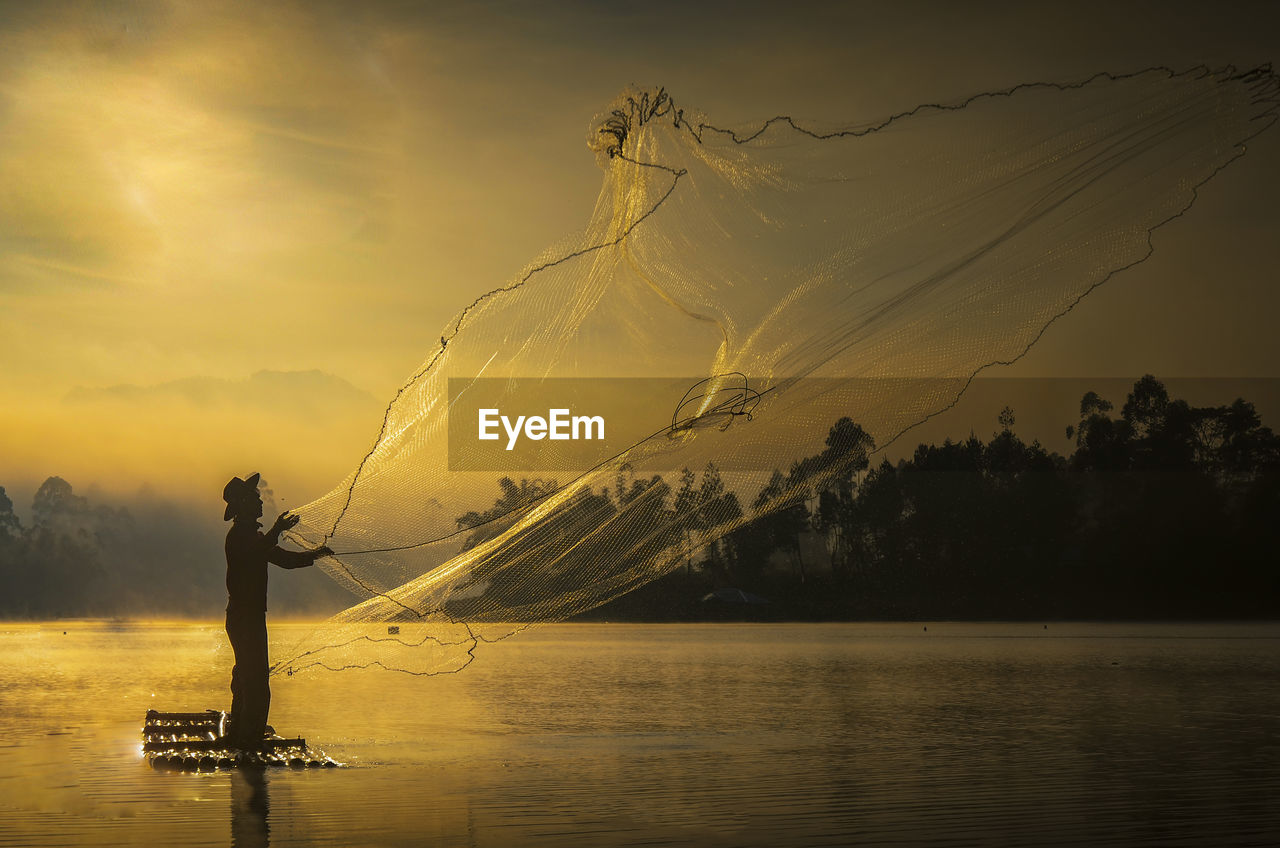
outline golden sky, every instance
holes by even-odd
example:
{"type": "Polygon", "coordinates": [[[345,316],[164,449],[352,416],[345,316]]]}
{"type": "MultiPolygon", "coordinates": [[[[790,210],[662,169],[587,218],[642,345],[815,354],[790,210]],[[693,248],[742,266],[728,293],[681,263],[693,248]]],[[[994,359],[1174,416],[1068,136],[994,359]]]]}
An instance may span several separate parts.
{"type": "MultiPolygon", "coordinates": [[[[928,101],[945,101],[1034,79],[1067,80],[1154,65],[1252,65],[1280,58],[1269,4],[1236,4],[1225,13],[1204,4],[1064,4],[1054,13],[1032,4],[647,4],[545,3],[400,3],[0,3],[0,359],[0,484],[20,490],[51,474],[120,492],[146,483],[163,493],[204,498],[232,474],[260,470],[293,505],[322,494],[348,473],[376,434],[384,401],[430,351],[447,319],[477,295],[514,277],[530,259],[586,223],[601,179],[584,141],[592,117],[627,83],[660,85],[727,125],[782,113],[829,123],[864,122],[928,101]]],[[[1275,334],[1280,131],[1254,141],[1249,155],[1205,188],[1193,213],[1157,234],[1155,258],[1097,292],[1009,374],[1038,375],[1280,376],[1280,345],[1275,334]]]]}

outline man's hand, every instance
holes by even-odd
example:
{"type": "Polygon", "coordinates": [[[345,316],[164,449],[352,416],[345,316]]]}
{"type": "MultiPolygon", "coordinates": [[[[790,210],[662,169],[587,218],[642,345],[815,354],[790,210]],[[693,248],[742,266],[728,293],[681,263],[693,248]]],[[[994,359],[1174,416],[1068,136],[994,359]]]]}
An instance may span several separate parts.
{"type": "Polygon", "coordinates": [[[328,556],[332,556],[334,552],[327,545],[316,549],[311,552],[313,559],[313,563],[319,559],[328,556]]]}
{"type": "Polygon", "coordinates": [[[271,529],[270,534],[274,537],[278,537],[281,533],[294,527],[299,523],[300,518],[286,511],[278,516],[271,529]]]}

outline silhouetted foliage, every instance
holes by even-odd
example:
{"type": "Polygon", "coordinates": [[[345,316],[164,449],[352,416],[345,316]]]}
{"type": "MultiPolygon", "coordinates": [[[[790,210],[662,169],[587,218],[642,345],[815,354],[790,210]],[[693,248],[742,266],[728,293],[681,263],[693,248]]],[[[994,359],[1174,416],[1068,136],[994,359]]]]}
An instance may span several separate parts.
{"type": "Polygon", "coordinates": [[[20,537],[22,530],[20,522],[13,510],[13,502],[7,495],[3,486],[0,486],[0,543],[15,540],[20,537]]]}
{"type": "MultiPolygon", "coordinates": [[[[38,489],[31,504],[31,526],[22,525],[7,494],[0,487],[0,616],[27,618],[140,615],[216,616],[227,604],[220,506],[206,514],[142,495],[134,501],[135,510],[92,503],[90,498],[76,494],[69,482],[51,476],[38,489]]],[[[329,580],[295,581],[273,593],[273,609],[297,612],[330,613],[348,604],[350,598],[329,580]]]]}
{"type": "MultiPolygon", "coordinates": [[[[1066,429],[1076,448],[1066,459],[1018,438],[1014,410],[1002,409],[993,436],[919,446],[911,459],[870,465],[875,446],[861,427],[846,417],[834,423],[822,451],[775,472],[745,507],[714,466],[681,471],[675,491],[659,475],[641,479],[624,466],[610,491],[575,490],[546,518],[524,527],[491,553],[492,593],[520,598],[521,567],[537,568],[539,579],[567,589],[585,578],[607,581],[616,599],[589,614],[595,619],[814,618],[1271,618],[1280,613],[1280,574],[1275,566],[1275,516],[1280,513],[1280,440],[1243,398],[1221,407],[1196,407],[1170,396],[1161,382],[1148,374],[1136,383],[1116,417],[1111,404],[1091,391],[1081,399],[1079,420],[1066,429]],[[771,600],[767,605],[706,604],[701,598],[720,588],[739,588],[771,600]],[[630,569],[635,561],[652,564],[652,571],[630,569]],[[610,533],[586,532],[606,523],[610,533]]],[[[39,617],[140,613],[213,614],[224,603],[221,521],[161,503],[141,501],[137,513],[93,503],[53,476],[35,492],[29,527],[19,520],[9,495],[0,487],[0,615],[39,617]]],[[[458,517],[465,551],[516,527],[516,517],[557,489],[556,481],[502,478],[492,508],[458,517]]],[[[335,608],[344,600],[326,581],[294,581],[276,600],[335,608]]],[[[466,618],[467,599],[459,598],[449,611],[466,618]]]]}
{"type": "Polygon", "coordinates": [[[499,480],[500,496],[496,499],[492,508],[483,512],[471,511],[455,519],[459,529],[476,528],[476,532],[468,535],[461,549],[468,550],[485,541],[495,538],[514,524],[524,509],[557,489],[559,484],[554,480],[522,479],[518,485],[510,478],[504,477],[499,480]]]}
{"type": "MultiPolygon", "coordinates": [[[[871,440],[847,417],[833,426],[825,452],[796,462],[787,475],[777,470],[751,502],[762,515],[721,540],[733,551],[732,568],[723,567],[721,549],[708,550],[679,581],[668,580],[666,596],[654,588],[640,617],[706,618],[708,610],[686,600],[713,587],[735,586],[773,599],[767,614],[777,618],[1105,618],[1274,617],[1280,610],[1272,521],[1280,511],[1280,441],[1244,399],[1222,407],[1196,407],[1170,397],[1164,384],[1149,374],[1136,382],[1117,418],[1110,403],[1091,391],[1082,397],[1079,421],[1066,429],[1077,449],[1066,459],[1017,437],[1015,410],[1003,408],[993,437],[919,446],[912,459],[868,469],[871,440]]],[[[615,605],[610,611],[623,618],[637,610],[615,605]]],[[[759,610],[742,608],[742,617],[759,617],[759,610]]]]}

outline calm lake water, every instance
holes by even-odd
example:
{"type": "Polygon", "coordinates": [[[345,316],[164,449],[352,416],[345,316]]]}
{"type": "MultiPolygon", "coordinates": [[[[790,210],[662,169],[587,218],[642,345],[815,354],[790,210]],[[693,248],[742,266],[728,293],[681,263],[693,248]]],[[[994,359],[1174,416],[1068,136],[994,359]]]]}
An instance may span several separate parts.
{"type": "MultiPolygon", "coordinates": [[[[151,771],[139,755],[144,711],[225,708],[231,659],[219,624],[72,623],[0,624],[0,844],[590,846],[657,845],[768,846],[929,844],[1276,845],[1280,836],[1280,625],[929,624],[747,625],[562,625],[541,627],[479,651],[477,662],[458,675],[420,678],[379,671],[312,674],[273,681],[272,724],[284,735],[301,735],[350,767],[337,770],[194,774],[151,771]]],[[[272,644],[291,645],[310,627],[274,624],[272,644]]]]}

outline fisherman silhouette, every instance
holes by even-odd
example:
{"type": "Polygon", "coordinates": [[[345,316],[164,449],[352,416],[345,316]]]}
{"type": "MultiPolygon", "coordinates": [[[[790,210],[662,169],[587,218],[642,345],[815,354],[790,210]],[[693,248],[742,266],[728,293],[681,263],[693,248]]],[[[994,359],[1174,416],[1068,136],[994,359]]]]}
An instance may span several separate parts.
{"type": "Polygon", "coordinates": [[[291,551],[278,546],[280,534],[296,525],[300,519],[285,511],[265,534],[259,528],[264,504],[257,490],[260,475],[255,473],[244,479],[235,476],[224,486],[225,520],[234,520],[225,542],[227,566],[226,584],[229,598],[226,613],[226,630],[234,655],[231,689],[233,698],[226,743],[241,750],[260,750],[266,734],[270,700],[266,621],[267,566],[269,562],[288,569],[312,566],[317,559],[333,554],[327,545],[308,551],[291,551]]]}

